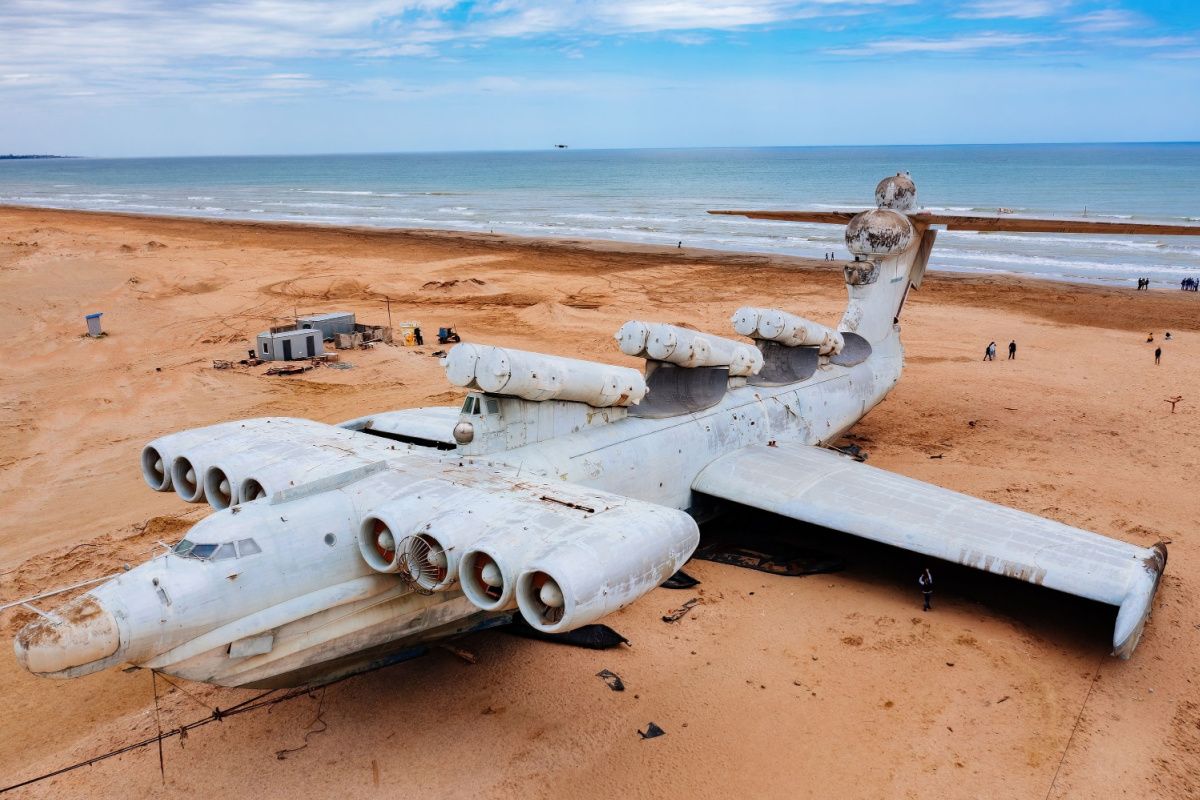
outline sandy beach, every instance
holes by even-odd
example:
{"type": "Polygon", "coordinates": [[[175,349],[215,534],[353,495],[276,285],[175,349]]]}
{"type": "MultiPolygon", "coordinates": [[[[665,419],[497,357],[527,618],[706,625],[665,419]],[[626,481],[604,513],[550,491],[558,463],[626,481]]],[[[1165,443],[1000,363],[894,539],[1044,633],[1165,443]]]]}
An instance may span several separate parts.
{"type": "MultiPolygon", "coordinates": [[[[661,589],[605,621],[631,641],[629,647],[600,653],[483,632],[455,643],[477,657],[473,665],[445,650],[201,728],[164,744],[165,785],[156,747],[147,747],[17,790],[18,797],[384,797],[406,792],[425,797],[1195,798],[1200,795],[1200,543],[1191,541],[1200,511],[1194,480],[1200,460],[1200,297],[1196,294],[934,273],[909,300],[902,319],[908,366],[896,391],[851,432],[874,465],[1141,545],[1168,541],[1171,558],[1143,641],[1129,662],[1108,657],[1114,610],[965,570],[945,573],[931,614],[922,614],[916,561],[879,548],[849,545],[845,572],[784,578],[695,560],[687,569],[703,583],[690,592],[661,589]],[[981,361],[985,344],[1016,339],[1017,360],[981,361]],[[694,595],[700,604],[677,624],[662,623],[662,615],[694,595]],[[615,694],[594,674],[606,667],[622,676],[627,691],[615,694]],[[643,742],[636,732],[652,721],[668,735],[643,742]]],[[[299,313],[347,310],[372,323],[415,319],[430,339],[440,325],[454,324],[465,339],[637,366],[618,352],[611,335],[627,318],[645,317],[731,335],[728,317],[741,304],[778,306],[833,324],[846,302],[842,274],[818,260],[595,242],[426,231],[391,231],[205,221],[0,207],[0,603],[113,572],[172,542],[210,510],[147,489],[136,464],[143,443],[165,433],[234,418],[278,414],[335,422],[390,408],[456,404],[463,394],[446,383],[432,346],[349,352],[350,370],[317,369],[295,377],[267,377],[262,368],[214,370],[212,360],[242,358],[256,333],[299,313]],[[103,311],[104,339],[85,338],[84,314],[103,311]]],[[[112,670],[64,683],[21,672],[6,646],[0,654],[0,788],[150,736],[158,729],[149,672],[112,670]]],[[[252,692],[159,683],[161,724],[169,729],[254,697],[252,692]]],[[[0,616],[6,640],[33,615],[19,608],[0,616]]]]}

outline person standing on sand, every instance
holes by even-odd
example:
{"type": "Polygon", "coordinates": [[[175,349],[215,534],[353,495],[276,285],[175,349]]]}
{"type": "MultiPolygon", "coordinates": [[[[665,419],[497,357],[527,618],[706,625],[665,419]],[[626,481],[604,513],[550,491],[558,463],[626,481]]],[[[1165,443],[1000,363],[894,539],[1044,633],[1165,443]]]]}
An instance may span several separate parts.
{"type": "Polygon", "coordinates": [[[1008,360],[1015,360],[1015,358],[1017,347],[1015,340],[1011,340],[1008,349],[1008,360]]]}
{"type": "Polygon", "coordinates": [[[933,582],[930,570],[926,568],[921,575],[918,582],[923,594],[924,602],[923,612],[931,610],[931,601],[933,590],[933,582]]]}
{"type": "Polygon", "coordinates": [[[414,327],[414,338],[416,346],[423,346],[423,338],[422,333],[420,327],[414,327]]]}
{"type": "Polygon", "coordinates": [[[986,346],[984,360],[987,361],[994,361],[995,351],[996,353],[996,343],[993,341],[986,346]]]}
{"type": "Polygon", "coordinates": [[[1159,366],[1162,351],[1161,347],[1157,347],[1154,354],[1155,358],[1155,364],[1159,366]]]}

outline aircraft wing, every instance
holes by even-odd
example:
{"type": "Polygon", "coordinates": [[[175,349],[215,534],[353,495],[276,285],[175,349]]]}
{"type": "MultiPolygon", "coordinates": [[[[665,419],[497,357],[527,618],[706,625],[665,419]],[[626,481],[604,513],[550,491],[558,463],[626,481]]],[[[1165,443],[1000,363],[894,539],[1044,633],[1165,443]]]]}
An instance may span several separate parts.
{"type": "MultiPolygon", "coordinates": [[[[948,230],[963,230],[985,232],[1050,233],[1086,233],[1142,235],[1200,235],[1200,225],[1186,225],[1081,219],[1020,217],[1007,214],[983,215],[967,215],[921,212],[907,214],[914,224],[943,225],[948,230]]],[[[711,210],[709,214],[740,216],[757,219],[846,225],[858,212],[850,210],[816,211],[801,211],[711,210]]]]}
{"type": "Polygon", "coordinates": [[[784,443],[776,446],[753,445],[715,460],[693,482],[694,491],[953,562],[1007,576],[1119,607],[1114,635],[1114,654],[1128,659],[1140,637],[1168,554],[1163,544],[1143,548],[866,465],[822,448],[784,443]]]}

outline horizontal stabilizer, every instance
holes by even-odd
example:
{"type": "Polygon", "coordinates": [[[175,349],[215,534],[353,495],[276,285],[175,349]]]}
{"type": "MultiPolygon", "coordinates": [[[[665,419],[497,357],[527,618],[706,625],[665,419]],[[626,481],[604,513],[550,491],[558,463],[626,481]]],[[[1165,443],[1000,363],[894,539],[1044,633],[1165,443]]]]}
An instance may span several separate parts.
{"type": "MultiPolygon", "coordinates": [[[[1049,233],[1078,234],[1178,235],[1200,236],[1200,225],[1188,225],[1081,219],[1028,218],[1005,214],[987,215],[962,215],[926,212],[916,212],[907,215],[916,225],[943,225],[946,229],[986,232],[1049,233]]],[[[842,211],[793,211],[713,210],[709,214],[740,216],[757,219],[846,225],[859,212],[850,210],[842,211]]]]}
{"type": "Polygon", "coordinates": [[[835,453],[808,445],[750,446],[716,460],[701,472],[692,485],[695,491],[799,520],[1119,607],[1114,636],[1114,654],[1127,658],[1138,642],[1166,560],[1166,548],[1161,543],[1151,548],[1139,547],[862,464],[835,453]]]}

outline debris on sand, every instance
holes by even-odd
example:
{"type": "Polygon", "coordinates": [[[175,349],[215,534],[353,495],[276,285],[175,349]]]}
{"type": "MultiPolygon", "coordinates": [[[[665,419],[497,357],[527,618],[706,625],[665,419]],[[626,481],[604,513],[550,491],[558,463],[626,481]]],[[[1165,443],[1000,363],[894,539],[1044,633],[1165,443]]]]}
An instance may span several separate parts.
{"type": "Polygon", "coordinates": [[[644,740],[654,738],[665,735],[665,731],[653,722],[649,722],[646,731],[638,731],[639,737],[644,740]]]}
{"type": "Polygon", "coordinates": [[[600,677],[612,691],[621,692],[625,691],[625,685],[619,675],[607,669],[602,669],[596,676],[600,677]]]}
{"type": "Polygon", "coordinates": [[[475,665],[478,661],[478,657],[470,651],[452,646],[448,644],[441,644],[440,648],[453,655],[468,664],[475,665]]]}
{"type": "Polygon", "coordinates": [[[688,614],[700,601],[699,597],[694,597],[685,602],[681,607],[672,610],[667,614],[662,617],[663,622],[672,623],[677,621],[688,614]]]}

